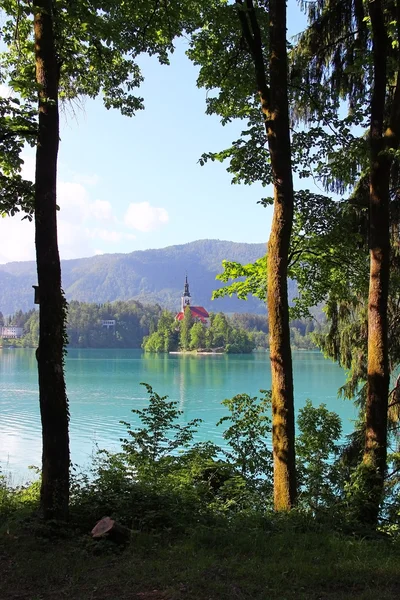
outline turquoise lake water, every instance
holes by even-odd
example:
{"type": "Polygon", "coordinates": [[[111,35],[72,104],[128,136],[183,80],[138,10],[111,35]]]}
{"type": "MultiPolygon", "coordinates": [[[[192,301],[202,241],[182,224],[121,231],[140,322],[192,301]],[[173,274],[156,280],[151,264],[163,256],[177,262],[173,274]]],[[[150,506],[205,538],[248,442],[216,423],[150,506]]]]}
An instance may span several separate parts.
{"type": "MultiPolygon", "coordinates": [[[[137,350],[70,349],[66,361],[66,373],[70,410],[71,457],[74,463],[84,466],[88,464],[96,444],[101,448],[119,449],[119,440],[126,430],[118,421],[136,422],[130,410],[145,407],[147,394],[140,382],[149,383],[160,395],[167,395],[178,402],[185,421],[198,417],[204,419],[196,439],[222,442],[221,430],[215,423],[227,412],[221,405],[222,400],[243,392],[254,395],[261,389],[269,389],[271,380],[268,354],[204,356],[182,355],[146,355],[137,350]]],[[[34,351],[30,349],[0,349],[0,466],[15,477],[26,478],[28,465],[39,466],[41,461],[41,439],[37,384],[37,366],[34,351]]],[[[345,373],[340,367],[324,358],[319,352],[293,352],[293,360],[296,410],[302,407],[308,397],[316,406],[323,402],[342,417],[344,434],[351,432],[356,412],[351,402],[337,398],[337,390],[345,382],[345,373]]]]}

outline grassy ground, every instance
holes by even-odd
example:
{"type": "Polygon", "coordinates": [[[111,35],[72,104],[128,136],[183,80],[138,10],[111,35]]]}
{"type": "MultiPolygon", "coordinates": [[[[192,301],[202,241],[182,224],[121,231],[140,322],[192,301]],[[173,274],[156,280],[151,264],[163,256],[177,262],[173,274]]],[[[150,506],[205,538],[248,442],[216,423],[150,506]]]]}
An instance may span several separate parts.
{"type": "Polygon", "coordinates": [[[33,521],[0,529],[0,600],[126,600],[130,599],[155,600],[255,600],[316,599],[339,600],[345,599],[382,600],[400,598],[400,544],[384,539],[366,540],[343,537],[333,533],[312,533],[291,528],[284,531],[268,531],[255,528],[232,531],[200,528],[178,539],[170,535],[134,534],[131,543],[124,549],[113,546],[109,541],[93,542],[88,535],[68,531],[54,532],[50,536],[48,530],[33,521]]]}

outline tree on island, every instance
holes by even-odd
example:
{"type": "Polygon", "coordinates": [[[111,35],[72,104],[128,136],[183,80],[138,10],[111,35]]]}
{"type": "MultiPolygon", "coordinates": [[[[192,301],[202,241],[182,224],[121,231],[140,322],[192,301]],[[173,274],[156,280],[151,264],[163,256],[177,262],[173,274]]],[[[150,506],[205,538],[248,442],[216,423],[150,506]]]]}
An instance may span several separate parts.
{"type": "Polygon", "coordinates": [[[184,313],[184,317],[181,323],[180,328],[180,338],[179,345],[182,350],[188,350],[191,345],[191,338],[190,331],[194,324],[194,320],[192,316],[191,310],[189,306],[186,306],[184,313]]]}
{"type": "Polygon", "coordinates": [[[252,334],[236,326],[222,313],[215,314],[211,313],[209,327],[193,318],[189,307],[186,307],[183,320],[178,322],[170,312],[164,311],[156,331],[144,338],[142,346],[147,352],[164,352],[175,351],[179,349],[183,351],[205,350],[210,352],[216,349],[229,353],[251,353],[255,346],[252,334]]]}
{"type": "Polygon", "coordinates": [[[192,326],[190,330],[190,348],[193,349],[205,348],[207,343],[207,328],[203,323],[199,322],[195,322],[192,326]]]}

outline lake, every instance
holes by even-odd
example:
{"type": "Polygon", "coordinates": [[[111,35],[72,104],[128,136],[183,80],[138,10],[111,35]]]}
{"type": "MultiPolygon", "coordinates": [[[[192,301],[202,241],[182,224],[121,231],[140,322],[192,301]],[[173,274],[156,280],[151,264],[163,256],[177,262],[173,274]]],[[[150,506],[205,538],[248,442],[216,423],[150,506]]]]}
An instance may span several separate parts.
{"type": "MultiPolygon", "coordinates": [[[[211,440],[221,444],[223,431],[215,424],[226,412],[220,401],[243,392],[256,396],[260,389],[269,389],[271,380],[268,354],[195,356],[191,355],[149,355],[137,350],[69,349],[66,361],[66,376],[70,410],[71,457],[73,462],[83,466],[87,465],[96,445],[101,448],[118,450],[120,437],[124,436],[125,428],[119,421],[137,422],[131,412],[131,408],[144,408],[148,396],[140,382],[147,382],[161,395],[167,395],[178,402],[185,421],[195,418],[203,418],[196,440],[211,440]]],[[[0,466],[15,478],[27,478],[29,464],[39,466],[41,461],[41,437],[37,382],[37,367],[34,349],[0,349],[0,466]]],[[[296,411],[303,406],[309,397],[315,405],[325,402],[329,409],[337,412],[342,418],[344,435],[352,430],[352,421],[357,413],[351,402],[337,398],[337,390],[345,382],[345,373],[340,367],[324,358],[319,352],[293,352],[293,361],[296,411]]]]}

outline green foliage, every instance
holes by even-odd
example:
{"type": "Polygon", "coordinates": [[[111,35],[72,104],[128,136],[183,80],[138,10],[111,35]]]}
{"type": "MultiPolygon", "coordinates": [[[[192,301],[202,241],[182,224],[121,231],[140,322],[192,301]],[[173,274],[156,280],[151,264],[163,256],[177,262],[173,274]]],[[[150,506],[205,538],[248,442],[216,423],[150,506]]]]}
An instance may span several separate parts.
{"type": "Polygon", "coordinates": [[[272,453],[268,446],[272,430],[270,417],[266,413],[270,413],[271,403],[271,392],[262,391],[264,395],[259,399],[243,393],[221,402],[229,411],[229,415],[221,418],[216,425],[229,425],[222,435],[224,439],[228,444],[228,449],[223,451],[229,463],[233,465],[240,474],[244,481],[253,486],[257,493],[257,504],[265,508],[269,503],[272,490],[271,482],[272,478],[272,453]]]}
{"type": "Polygon", "coordinates": [[[133,301],[126,302],[120,301],[102,304],[94,304],[73,301],[69,303],[67,325],[70,347],[119,347],[126,348],[130,347],[139,348],[144,336],[148,335],[152,323],[160,317],[161,310],[159,306],[149,306],[133,301]],[[115,326],[108,329],[101,324],[105,320],[115,320],[115,326]]]}
{"type": "Polygon", "coordinates": [[[206,334],[207,330],[205,325],[200,322],[194,322],[190,330],[190,349],[206,348],[206,334]]]}
{"type": "MultiPolygon", "coordinates": [[[[126,115],[131,116],[143,107],[142,98],[133,94],[134,89],[139,87],[143,79],[137,60],[139,54],[146,53],[158,56],[161,63],[168,64],[168,52],[172,51],[174,38],[193,25],[196,18],[195,4],[189,2],[181,3],[173,1],[170,5],[146,3],[123,3],[83,0],[72,4],[64,0],[55,0],[52,4],[56,49],[60,70],[60,100],[70,101],[83,96],[94,98],[102,92],[105,108],[116,108],[126,115]]],[[[34,8],[29,2],[4,0],[0,6],[6,14],[1,33],[8,50],[2,54],[2,75],[16,92],[25,97],[35,99],[37,91],[35,84],[32,33],[34,8]]]]}
{"type": "Polygon", "coordinates": [[[259,400],[243,394],[223,403],[230,413],[217,424],[230,423],[223,436],[229,446],[223,451],[211,442],[194,443],[194,437],[201,420],[196,419],[184,425],[180,422],[182,417],[176,403],[158,395],[149,385],[144,384],[149,395],[149,402],[146,408],[132,411],[140,423],[134,427],[127,423],[127,437],[122,440],[122,451],[116,455],[102,450],[96,457],[91,476],[74,475],[71,496],[73,514],[88,522],[95,512],[113,515],[129,526],[144,528],[165,528],[184,529],[199,521],[205,523],[221,514],[233,514],[265,511],[270,502],[271,486],[271,454],[266,445],[266,437],[271,431],[270,420],[265,413],[269,405],[268,393],[259,400]]]}
{"type": "Polygon", "coordinates": [[[190,330],[194,324],[194,320],[190,309],[187,305],[184,312],[184,316],[183,320],[180,325],[180,347],[184,350],[188,350],[190,346],[191,341],[190,330]]]}
{"type": "MultiPolygon", "coordinates": [[[[365,213],[345,202],[338,202],[321,195],[312,194],[307,190],[295,193],[295,209],[293,230],[289,255],[289,275],[297,284],[297,294],[293,297],[290,312],[291,318],[310,318],[310,308],[326,301],[328,294],[335,298],[349,298],[349,293],[358,294],[366,292],[368,279],[368,252],[366,246],[365,213]]],[[[246,265],[226,260],[222,261],[224,271],[216,277],[219,281],[230,284],[213,292],[213,298],[232,296],[246,300],[251,294],[266,302],[267,294],[267,272],[266,257],[246,265]]]]}
{"type": "MultiPolygon", "coordinates": [[[[140,348],[144,337],[148,334],[153,323],[160,318],[161,309],[158,305],[154,306],[144,305],[136,301],[124,302],[120,301],[112,303],[100,304],[73,301],[68,304],[67,317],[67,329],[68,343],[69,347],[94,348],[140,348]],[[103,320],[116,320],[115,326],[108,328],[102,325],[103,320]]],[[[37,347],[39,332],[39,311],[31,310],[25,313],[20,310],[5,319],[5,325],[11,325],[23,327],[24,333],[22,339],[12,339],[11,343],[18,346],[37,347]]],[[[164,338],[160,343],[164,344],[164,338]]]]}
{"type": "Polygon", "coordinates": [[[142,346],[145,351],[158,353],[159,352],[167,352],[178,349],[179,339],[179,330],[178,325],[175,321],[173,314],[168,311],[164,310],[161,314],[157,327],[157,330],[152,332],[150,336],[143,338],[142,346]]]}
{"type": "Polygon", "coordinates": [[[340,496],[338,466],[335,462],[339,452],[338,443],[340,439],[342,430],[340,417],[335,413],[327,410],[326,405],[322,404],[318,407],[314,407],[309,399],[305,406],[299,410],[297,421],[299,432],[296,441],[297,470],[300,494],[300,506],[315,513],[318,509],[332,506],[340,496]]]}
{"type": "MultiPolygon", "coordinates": [[[[269,522],[268,512],[272,505],[272,455],[269,443],[271,434],[270,393],[265,391],[259,399],[243,393],[222,402],[228,413],[216,425],[225,427],[223,436],[226,446],[220,448],[210,442],[195,443],[199,419],[184,424],[176,403],[158,395],[149,385],[145,385],[149,396],[149,403],[144,409],[131,411],[138,420],[134,426],[126,423],[128,433],[118,454],[100,450],[95,457],[91,471],[87,474],[74,471],[71,484],[71,518],[85,531],[89,530],[100,516],[110,515],[134,530],[188,532],[197,527],[215,526],[219,519],[227,517],[229,523],[269,522]]],[[[300,493],[299,507],[289,519],[296,531],[307,531],[311,527],[366,533],[365,524],[360,523],[360,509],[367,513],[370,485],[365,483],[366,472],[348,465],[340,446],[341,424],[338,415],[327,410],[325,404],[315,407],[308,401],[298,414],[297,465],[300,493]]],[[[399,455],[395,451],[388,459],[388,474],[381,510],[381,529],[395,536],[399,530],[399,455]]],[[[38,506],[40,482],[14,490],[4,477],[0,477],[0,514],[6,517],[22,510],[31,510],[38,506]]],[[[279,529],[285,525],[277,519],[273,527],[279,529]]]]}
{"type": "Polygon", "coordinates": [[[3,474],[0,469],[0,519],[4,520],[8,519],[18,512],[20,514],[27,514],[37,509],[39,505],[40,485],[40,479],[22,486],[13,487],[11,477],[3,474]]]}
{"type": "Polygon", "coordinates": [[[384,499],[384,491],[380,482],[379,473],[374,465],[361,461],[352,472],[350,479],[345,485],[346,501],[346,506],[348,518],[367,525],[373,525],[377,523],[378,518],[379,508],[384,499]]]}
{"type": "Polygon", "coordinates": [[[25,143],[33,145],[36,134],[36,112],[29,103],[24,103],[16,98],[0,98],[0,216],[12,216],[20,211],[25,212],[30,219],[33,209],[33,184],[29,181],[23,179],[21,175],[21,168],[23,164],[21,157],[21,152],[25,143]]]}
{"type": "Polygon", "coordinates": [[[163,335],[159,332],[153,332],[149,337],[145,337],[143,341],[143,347],[145,351],[154,353],[165,352],[165,339],[163,335]]]}
{"type": "Polygon", "coordinates": [[[150,385],[143,383],[149,395],[149,406],[143,410],[134,409],[130,411],[138,417],[143,426],[139,429],[132,429],[130,423],[123,422],[127,427],[128,438],[122,440],[122,448],[131,463],[137,468],[142,467],[153,466],[165,459],[170,460],[176,450],[186,448],[193,442],[193,436],[202,419],[195,419],[184,425],[177,422],[183,412],[177,409],[178,401],[169,401],[167,396],[162,397],[153,391],[150,385]]]}
{"type": "Polygon", "coordinates": [[[223,272],[217,275],[216,279],[226,283],[230,281],[242,278],[242,281],[235,281],[228,286],[223,287],[213,292],[213,299],[222,297],[235,295],[242,300],[246,300],[250,294],[254,295],[264,302],[266,301],[266,283],[267,279],[266,262],[266,256],[244,266],[239,263],[226,260],[222,260],[223,272]]]}
{"type": "Polygon", "coordinates": [[[182,351],[193,350],[211,351],[215,349],[229,353],[249,353],[255,348],[253,336],[240,327],[234,327],[232,322],[222,313],[210,314],[209,326],[193,318],[189,307],[186,307],[183,321],[177,322],[171,313],[164,311],[164,319],[159,321],[157,330],[148,337],[144,339],[142,347],[148,352],[166,352],[180,348],[182,351]]]}
{"type": "MultiPolygon", "coordinates": [[[[268,444],[271,436],[270,393],[266,391],[259,399],[243,393],[222,402],[228,413],[216,425],[226,427],[222,435],[226,444],[222,449],[210,442],[195,443],[194,439],[199,421],[182,424],[182,415],[175,403],[159,395],[146,385],[150,401],[146,408],[132,411],[140,422],[135,426],[127,425],[127,437],[122,442],[122,451],[116,454],[103,451],[97,455],[90,475],[74,475],[72,491],[72,516],[89,528],[99,515],[110,514],[133,529],[186,531],[198,525],[209,526],[222,516],[231,519],[265,519],[272,505],[272,453],[268,444]]],[[[299,411],[296,452],[300,497],[299,507],[292,516],[293,526],[305,530],[311,526],[319,526],[337,530],[366,532],[365,523],[360,522],[360,506],[367,512],[370,486],[366,484],[359,467],[350,466],[340,445],[341,423],[337,414],[327,410],[325,404],[315,407],[309,402],[299,411]]],[[[382,529],[396,535],[399,527],[398,453],[389,458],[390,465],[381,512],[382,529]]]]}

